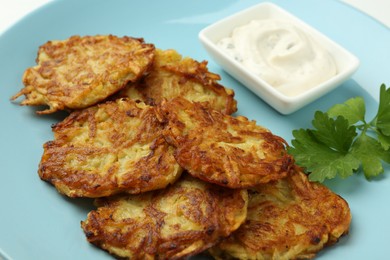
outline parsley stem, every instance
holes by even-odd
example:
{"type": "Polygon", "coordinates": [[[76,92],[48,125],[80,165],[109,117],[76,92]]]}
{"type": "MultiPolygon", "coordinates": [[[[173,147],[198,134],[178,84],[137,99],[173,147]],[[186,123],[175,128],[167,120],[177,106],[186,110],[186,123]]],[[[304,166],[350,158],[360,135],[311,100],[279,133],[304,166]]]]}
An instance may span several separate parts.
{"type": "Polygon", "coordinates": [[[365,124],[355,125],[357,129],[358,128],[360,130],[364,129],[365,128],[367,124],[363,123],[365,124]]]}

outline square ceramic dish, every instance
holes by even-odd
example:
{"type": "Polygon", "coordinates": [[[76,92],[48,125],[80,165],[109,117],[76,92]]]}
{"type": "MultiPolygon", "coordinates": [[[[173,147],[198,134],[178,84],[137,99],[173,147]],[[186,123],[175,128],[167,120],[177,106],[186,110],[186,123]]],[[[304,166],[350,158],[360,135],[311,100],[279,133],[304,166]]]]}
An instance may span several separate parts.
{"type": "Polygon", "coordinates": [[[359,65],[359,59],[342,47],[315,29],[281,8],[274,4],[265,2],[254,6],[239,12],[214,23],[200,31],[199,38],[208,53],[222,68],[270,105],[282,114],[289,114],[294,112],[319,98],[337,87],[351,76],[357,69],[359,65]],[[217,46],[217,42],[221,39],[230,36],[235,28],[247,24],[253,20],[258,20],[261,19],[277,19],[285,21],[294,25],[305,32],[322,45],[333,58],[336,65],[337,73],[327,80],[295,96],[289,96],[284,94],[269,84],[263,79],[246,69],[243,65],[217,46]]]}

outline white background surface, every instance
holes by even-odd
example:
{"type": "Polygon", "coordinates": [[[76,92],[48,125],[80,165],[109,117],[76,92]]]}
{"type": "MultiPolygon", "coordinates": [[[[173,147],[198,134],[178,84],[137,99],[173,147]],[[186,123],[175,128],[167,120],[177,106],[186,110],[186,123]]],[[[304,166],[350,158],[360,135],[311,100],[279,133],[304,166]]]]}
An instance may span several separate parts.
{"type": "MultiPolygon", "coordinates": [[[[0,34],[19,20],[20,18],[39,7],[54,0],[0,0],[0,34]]],[[[390,28],[390,0],[340,0],[353,6],[370,15],[384,24],[390,28]]]]}

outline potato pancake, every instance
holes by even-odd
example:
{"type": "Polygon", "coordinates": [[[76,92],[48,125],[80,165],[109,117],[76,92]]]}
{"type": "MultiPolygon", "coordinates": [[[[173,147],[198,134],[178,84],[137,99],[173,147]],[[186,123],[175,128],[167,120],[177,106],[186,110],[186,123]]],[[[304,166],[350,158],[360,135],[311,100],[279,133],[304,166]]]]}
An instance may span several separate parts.
{"type": "Polygon", "coordinates": [[[120,38],[112,35],[105,36],[100,35],[96,36],[74,36],[62,41],[50,41],[39,48],[36,66],[28,68],[23,75],[24,88],[11,99],[15,99],[22,95],[26,97],[20,105],[48,105],[48,109],[36,112],[40,114],[48,114],[60,110],[69,110],[85,108],[101,101],[121,89],[129,82],[133,82],[140,78],[150,66],[154,57],[155,47],[151,44],[146,44],[143,40],[125,36],[120,38]]]}
{"type": "Polygon", "coordinates": [[[186,174],[178,181],[165,189],[136,195],[122,195],[106,198],[97,199],[98,209],[90,212],[85,220],[81,225],[86,235],[88,241],[117,256],[129,259],[180,259],[197,254],[209,248],[234,231],[245,221],[248,197],[246,190],[235,189],[237,190],[228,189],[207,183],[186,174]]]}
{"type": "Polygon", "coordinates": [[[188,57],[182,58],[182,56],[174,50],[164,50],[156,49],[156,55],[150,73],[139,81],[133,84],[129,84],[120,94],[135,100],[141,100],[149,104],[154,105],[158,104],[164,99],[171,99],[180,96],[192,101],[202,102],[211,108],[221,111],[226,114],[231,114],[237,111],[237,103],[234,97],[234,91],[224,87],[218,83],[220,76],[208,71],[206,61],[200,62],[194,60],[188,57]]]}
{"type": "Polygon", "coordinates": [[[321,184],[309,182],[307,176],[298,169],[284,179],[259,186],[255,189],[249,191],[248,215],[246,221],[241,227],[225,240],[210,250],[215,259],[276,259],[280,260],[297,259],[311,259],[324,247],[336,243],[341,236],[348,233],[351,220],[351,215],[349,207],[346,201],[321,184]]]}
{"type": "Polygon", "coordinates": [[[164,132],[165,140],[176,147],[175,156],[177,162],[193,176],[216,184],[231,188],[243,188],[252,187],[260,183],[264,183],[285,177],[289,169],[293,164],[292,159],[287,153],[285,148],[286,142],[281,138],[272,134],[269,130],[257,125],[255,121],[250,121],[244,116],[233,117],[214,110],[209,109],[196,102],[191,102],[183,98],[176,98],[170,101],[164,102],[157,108],[157,114],[160,120],[166,124],[164,132]]]}
{"type": "Polygon", "coordinates": [[[51,183],[62,193],[70,197],[101,197],[121,192],[138,193],[163,188],[177,180],[183,170],[177,163],[173,155],[174,148],[166,143],[162,135],[162,127],[156,117],[154,108],[144,104],[124,99],[119,99],[115,101],[110,101],[81,110],[72,112],[65,120],[53,126],[54,140],[44,144],[44,151],[38,171],[41,178],[51,183]]]}

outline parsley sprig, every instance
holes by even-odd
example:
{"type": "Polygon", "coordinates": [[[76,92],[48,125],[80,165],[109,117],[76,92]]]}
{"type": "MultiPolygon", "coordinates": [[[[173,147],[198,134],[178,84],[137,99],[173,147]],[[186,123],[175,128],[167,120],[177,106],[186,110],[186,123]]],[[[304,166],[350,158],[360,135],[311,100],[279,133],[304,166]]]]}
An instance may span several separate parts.
{"type": "Polygon", "coordinates": [[[350,176],[355,172],[362,170],[367,180],[384,173],[383,162],[390,163],[390,88],[386,90],[386,86],[383,83],[380,88],[380,92],[379,105],[377,113],[371,121],[367,121],[365,117],[366,111],[365,103],[362,97],[351,98],[342,104],[333,105],[326,113],[319,111],[315,112],[314,118],[312,122],[314,129],[300,129],[292,131],[294,138],[291,142],[292,146],[289,149],[289,153],[294,156],[297,164],[305,168],[309,176],[310,180],[322,182],[326,179],[332,179],[338,175],[342,178],[346,178],[350,176]]]}

